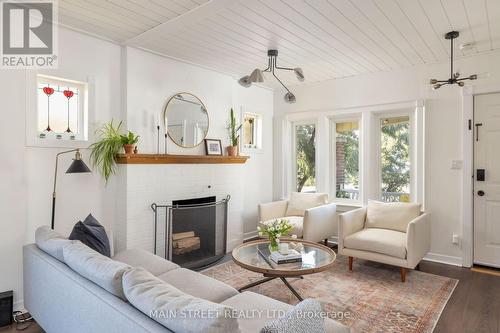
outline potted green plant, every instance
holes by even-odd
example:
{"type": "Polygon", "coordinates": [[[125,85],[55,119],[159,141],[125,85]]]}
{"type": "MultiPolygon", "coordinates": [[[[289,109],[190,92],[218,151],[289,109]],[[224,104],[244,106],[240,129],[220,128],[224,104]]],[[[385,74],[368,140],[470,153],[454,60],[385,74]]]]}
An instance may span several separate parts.
{"type": "Polygon", "coordinates": [[[94,169],[99,171],[107,182],[110,176],[116,172],[116,166],[115,157],[121,150],[123,146],[121,130],[122,122],[120,122],[116,126],[113,120],[108,123],[106,123],[96,131],[97,141],[89,146],[91,150],[90,157],[90,161],[94,169]]]}
{"type": "Polygon", "coordinates": [[[139,139],[139,136],[130,131],[129,130],[127,135],[121,135],[121,141],[123,145],[125,152],[125,154],[132,154],[134,151],[137,143],[139,139]]]}
{"type": "Polygon", "coordinates": [[[241,130],[242,124],[237,125],[236,120],[233,108],[231,108],[230,113],[230,117],[227,128],[229,136],[230,146],[227,147],[228,156],[237,156],[238,154],[238,149],[239,131],[241,130]]]}

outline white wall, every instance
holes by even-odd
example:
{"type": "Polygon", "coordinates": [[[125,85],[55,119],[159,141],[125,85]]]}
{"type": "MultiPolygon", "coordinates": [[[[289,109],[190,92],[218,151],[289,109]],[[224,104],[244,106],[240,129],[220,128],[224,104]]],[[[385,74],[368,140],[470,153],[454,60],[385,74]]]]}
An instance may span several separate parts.
{"type": "MultiPolygon", "coordinates": [[[[22,299],[22,245],[33,241],[36,228],[42,225],[50,225],[53,173],[55,162],[55,155],[65,148],[27,147],[25,143],[25,115],[35,110],[27,110],[27,83],[30,75],[35,75],[35,71],[15,70],[0,70],[1,129],[0,153],[3,159],[0,168],[2,178],[0,193],[0,201],[2,217],[0,221],[0,266],[2,270],[0,276],[0,291],[14,290],[16,302],[19,306],[22,299]]],[[[120,62],[120,48],[113,44],[60,28],[59,70],[39,71],[45,74],[69,78],[74,77],[90,76],[94,84],[95,98],[90,106],[95,115],[95,122],[103,122],[120,116],[120,62]]],[[[56,216],[56,230],[68,235],[74,224],[91,212],[107,227],[111,225],[113,198],[109,193],[112,187],[105,188],[101,179],[97,174],[85,175],[64,175],[65,170],[69,165],[73,156],[69,154],[60,159],[61,168],[58,179],[58,192],[56,216]]],[[[83,150],[84,159],[88,162],[88,150],[83,150]]]]}
{"type": "MultiPolygon", "coordinates": [[[[60,27],[59,69],[39,72],[50,75],[77,79],[88,78],[91,83],[92,95],[90,99],[89,108],[93,118],[90,125],[90,134],[101,124],[112,119],[125,119],[131,130],[141,135],[139,150],[145,153],[156,153],[156,142],[154,114],[162,112],[166,101],[174,93],[184,91],[198,95],[206,105],[211,118],[209,137],[223,139],[224,145],[227,141],[224,127],[231,106],[238,110],[243,104],[267,112],[263,115],[266,122],[264,140],[268,143],[262,154],[252,158],[243,167],[245,172],[260,177],[254,182],[247,176],[243,181],[246,188],[243,193],[244,217],[244,230],[255,230],[257,203],[270,200],[272,196],[272,172],[272,134],[273,94],[270,90],[256,87],[243,91],[232,77],[134,49],[129,49],[60,27]]],[[[38,226],[50,224],[53,171],[56,154],[65,148],[28,147],[25,143],[25,114],[35,110],[27,110],[27,83],[35,71],[15,70],[1,70],[0,75],[0,93],[1,107],[0,136],[1,174],[0,205],[2,217],[0,221],[0,291],[14,290],[16,303],[20,306],[22,299],[22,245],[34,241],[34,232],[38,226]]],[[[71,161],[72,154],[67,154],[60,159],[56,220],[56,230],[64,234],[69,234],[74,224],[91,212],[106,228],[111,229],[115,220],[121,217],[115,214],[124,202],[125,184],[118,181],[119,177],[112,177],[107,187],[96,171],[90,175],[67,175],[63,173],[71,161]]],[[[176,147],[170,142],[169,153],[204,154],[203,145],[189,150],[176,147]]],[[[87,163],[89,151],[85,149],[82,153],[87,163]]],[[[112,231],[120,236],[120,230],[112,231]]]]}
{"type": "MultiPolygon", "coordinates": [[[[425,198],[426,210],[431,213],[432,235],[431,258],[460,264],[462,255],[460,246],[452,245],[452,234],[462,235],[461,199],[462,195],[462,170],[451,170],[451,160],[462,160],[462,97],[461,88],[454,86],[445,86],[433,92],[428,83],[430,78],[444,79],[449,76],[449,65],[444,63],[388,72],[370,74],[349,78],[302,85],[291,89],[298,99],[296,104],[287,104],[283,102],[282,93],[275,92],[275,130],[274,134],[275,160],[275,181],[274,186],[276,199],[287,195],[282,191],[283,181],[290,175],[283,176],[281,147],[286,146],[287,142],[282,142],[282,123],[283,115],[296,112],[313,115],[317,113],[355,108],[425,99],[425,198]]],[[[480,80],[466,83],[468,85],[500,87],[500,54],[493,53],[457,60],[457,68],[465,75],[476,73],[480,75],[480,80]]],[[[328,157],[323,155],[318,161],[326,161],[328,157]]],[[[329,144],[324,142],[318,142],[322,147],[329,144]]],[[[329,171],[318,167],[324,173],[329,171]]],[[[328,177],[324,174],[317,177],[328,177]]]]}
{"type": "MultiPolygon", "coordinates": [[[[118,248],[139,247],[152,250],[153,216],[150,206],[153,202],[165,204],[177,199],[184,199],[198,196],[217,195],[218,201],[228,194],[232,196],[229,208],[228,231],[228,249],[245,237],[253,235],[257,225],[257,203],[272,200],[272,171],[272,134],[273,94],[271,90],[258,87],[247,89],[240,87],[232,77],[209,70],[131,48],[126,48],[127,86],[126,94],[127,106],[127,125],[129,129],[141,135],[139,151],[143,153],[157,153],[157,139],[156,120],[158,116],[162,118],[166,102],[174,95],[181,92],[190,92],[201,100],[208,110],[210,125],[207,138],[221,139],[224,149],[228,144],[226,126],[231,107],[235,110],[236,118],[240,118],[241,108],[262,114],[264,121],[263,140],[266,144],[263,150],[252,155],[245,165],[205,165],[121,166],[120,182],[126,189],[126,198],[122,198],[128,205],[119,207],[117,214],[124,214],[117,222],[119,226],[115,229],[121,234],[117,242],[118,248]]],[[[168,138],[168,153],[179,154],[205,154],[203,143],[193,148],[183,148],[176,145],[168,138]]],[[[160,124],[161,128],[160,153],[164,153],[164,124],[163,119],[160,124]]]]}

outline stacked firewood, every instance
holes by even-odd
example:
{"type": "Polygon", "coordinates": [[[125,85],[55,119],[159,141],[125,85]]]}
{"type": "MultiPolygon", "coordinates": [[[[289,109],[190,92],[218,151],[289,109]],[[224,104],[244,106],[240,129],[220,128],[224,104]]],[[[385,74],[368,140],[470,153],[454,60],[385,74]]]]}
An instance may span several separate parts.
{"type": "Polygon", "coordinates": [[[195,235],[194,231],[187,231],[189,232],[174,233],[172,236],[172,242],[173,254],[178,255],[186,254],[196,250],[200,249],[200,238],[195,235]]]}

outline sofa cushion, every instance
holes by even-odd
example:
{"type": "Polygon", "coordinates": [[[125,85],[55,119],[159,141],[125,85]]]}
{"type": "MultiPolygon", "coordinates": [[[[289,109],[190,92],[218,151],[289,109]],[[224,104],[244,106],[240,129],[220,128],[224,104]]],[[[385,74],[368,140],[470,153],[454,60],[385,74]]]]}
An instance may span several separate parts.
{"type": "Polygon", "coordinates": [[[111,255],[111,249],[109,240],[106,232],[104,228],[90,213],[83,222],[80,221],[76,223],[68,239],[74,240],[78,240],[80,241],[94,250],[108,257],[112,256],[111,255]]]}
{"type": "MultiPolygon", "coordinates": [[[[280,219],[285,219],[289,221],[292,226],[293,224],[293,228],[289,233],[289,235],[297,235],[300,239],[303,235],[303,219],[305,219],[301,216],[286,216],[288,217],[277,218],[280,219]]],[[[264,223],[271,222],[277,219],[272,219],[270,220],[262,222],[264,223]]]]}
{"type": "Polygon", "coordinates": [[[164,259],[154,254],[143,249],[129,249],[124,251],[120,252],[113,257],[113,260],[119,261],[127,264],[133,267],[142,267],[154,275],[157,276],[174,269],[180,268],[180,266],[170,261],[164,259]]]}
{"type": "Polygon", "coordinates": [[[328,194],[322,193],[306,193],[292,192],[287,207],[286,216],[304,216],[305,210],[326,204],[328,203],[328,194]]]}
{"type": "MultiPolygon", "coordinates": [[[[242,333],[250,333],[259,332],[266,324],[269,320],[276,319],[288,312],[293,306],[254,292],[245,291],[226,300],[221,303],[231,307],[240,312],[254,314],[251,316],[240,316],[238,319],[240,329],[242,333]]],[[[349,333],[349,328],[332,319],[328,318],[324,320],[326,333],[349,333]]]]}
{"type": "Polygon", "coordinates": [[[344,242],[344,248],[353,249],[379,253],[399,258],[406,259],[406,233],[401,232],[388,229],[368,228],[345,237],[344,242]]]}
{"type": "Polygon", "coordinates": [[[123,275],[123,283],[125,294],[129,302],[142,312],[165,327],[174,332],[205,332],[209,333],[226,332],[239,332],[238,323],[236,318],[231,317],[232,309],[226,305],[218,304],[196,297],[187,294],[156,277],[142,268],[132,268],[123,275]]]}
{"type": "Polygon", "coordinates": [[[60,261],[64,262],[63,250],[64,246],[70,244],[75,241],[69,240],[53,230],[47,226],[42,226],[36,229],[35,236],[35,241],[38,247],[43,251],[60,261]]]}
{"type": "Polygon", "coordinates": [[[220,281],[193,271],[183,268],[175,269],[158,276],[162,280],[170,284],[184,292],[193,296],[208,300],[217,303],[221,302],[228,298],[238,294],[238,291],[232,287],[220,281]]]}
{"type": "Polygon", "coordinates": [[[111,259],[93,250],[90,247],[78,241],[74,243],[66,245],[63,250],[64,258],[67,265],[82,276],[93,282],[114,295],[119,297],[125,299],[122,283],[122,274],[131,267],[128,265],[111,259]]]}
{"type": "Polygon", "coordinates": [[[312,332],[317,333],[325,333],[325,328],[324,317],[322,317],[322,311],[321,304],[317,301],[313,299],[306,299],[293,307],[286,313],[278,318],[267,322],[260,332],[261,333],[291,332],[298,333],[308,333],[312,332]]]}
{"type": "Polygon", "coordinates": [[[402,232],[406,232],[409,223],[420,215],[421,204],[417,203],[409,203],[395,202],[387,203],[376,201],[369,201],[367,208],[367,213],[366,217],[365,228],[380,228],[389,229],[402,232]]]}

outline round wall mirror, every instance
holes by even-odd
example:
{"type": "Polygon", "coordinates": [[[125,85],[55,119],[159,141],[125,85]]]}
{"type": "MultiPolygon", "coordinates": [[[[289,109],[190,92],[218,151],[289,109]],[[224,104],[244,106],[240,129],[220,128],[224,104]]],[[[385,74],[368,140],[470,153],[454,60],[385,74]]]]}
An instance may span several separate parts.
{"type": "Polygon", "coordinates": [[[179,93],[172,96],[166,105],[164,114],[167,127],[167,132],[172,141],[179,146],[186,148],[191,148],[196,146],[203,142],[208,132],[209,126],[209,119],[207,109],[199,98],[189,93],[179,93]]]}

